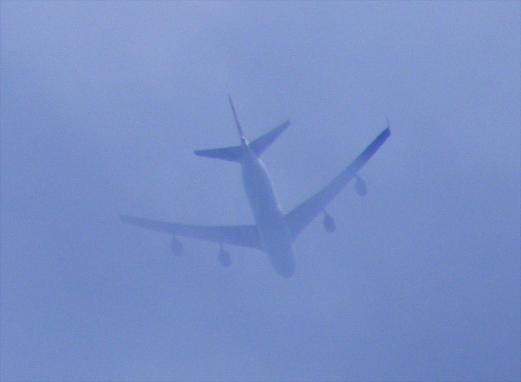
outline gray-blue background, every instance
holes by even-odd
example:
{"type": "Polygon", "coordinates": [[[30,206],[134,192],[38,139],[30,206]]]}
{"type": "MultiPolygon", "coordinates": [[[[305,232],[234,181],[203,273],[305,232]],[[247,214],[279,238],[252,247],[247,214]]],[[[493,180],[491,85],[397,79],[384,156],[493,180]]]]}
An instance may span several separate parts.
{"type": "Polygon", "coordinates": [[[520,2],[264,2],[2,2],[1,6],[1,376],[3,380],[349,380],[516,380],[520,378],[520,174],[520,2]],[[328,208],[339,225],[336,234],[327,235],[317,220],[296,242],[297,275],[289,281],[277,277],[261,253],[231,247],[234,264],[230,270],[217,266],[215,245],[186,240],[187,257],[172,257],[168,237],[122,225],[117,218],[120,212],[195,223],[242,223],[252,221],[235,164],[193,157],[191,149],[236,144],[237,138],[225,94],[232,93],[247,135],[252,138],[290,117],[293,125],[264,156],[285,210],[289,210],[337,173],[384,127],[385,114],[391,119],[393,135],[363,171],[370,193],[360,199],[349,186],[328,208]]]}

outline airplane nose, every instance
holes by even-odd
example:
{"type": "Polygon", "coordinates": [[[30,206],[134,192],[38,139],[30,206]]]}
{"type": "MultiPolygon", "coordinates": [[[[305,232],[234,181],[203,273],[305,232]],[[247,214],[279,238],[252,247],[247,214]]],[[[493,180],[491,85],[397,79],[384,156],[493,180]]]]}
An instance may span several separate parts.
{"type": "Polygon", "coordinates": [[[283,272],[278,273],[283,277],[288,279],[291,278],[292,278],[293,274],[294,276],[295,270],[293,269],[292,270],[288,270],[283,272]]]}
{"type": "Polygon", "coordinates": [[[280,276],[286,278],[291,278],[295,274],[296,266],[291,248],[285,251],[280,251],[271,253],[269,257],[272,265],[276,273],[280,276]]]}
{"type": "Polygon", "coordinates": [[[283,277],[288,279],[292,277],[295,273],[295,265],[293,264],[287,264],[287,265],[278,269],[278,274],[283,277]]]}

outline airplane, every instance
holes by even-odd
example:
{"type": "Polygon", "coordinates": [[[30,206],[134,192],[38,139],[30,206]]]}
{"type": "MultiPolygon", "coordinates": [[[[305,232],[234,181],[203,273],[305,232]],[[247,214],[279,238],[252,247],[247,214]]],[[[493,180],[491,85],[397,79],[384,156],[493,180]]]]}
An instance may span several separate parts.
{"type": "Polygon", "coordinates": [[[228,95],[228,99],[240,140],[240,145],[215,149],[195,150],[194,153],[199,156],[224,160],[240,164],[243,184],[255,223],[248,225],[215,226],[186,224],[154,220],[126,215],[119,216],[123,222],[139,227],[172,235],[171,248],[176,255],[183,254],[183,245],[176,236],[183,236],[217,243],[219,246],[218,259],[221,265],[226,266],[232,265],[229,252],[224,249],[223,244],[253,248],[265,253],[276,273],[286,279],[294,275],[296,268],[293,244],[305,227],[319,215],[323,213],[323,225],[327,232],[333,232],[337,228],[333,219],[324,209],[350,181],[355,180],[355,189],[359,195],[365,195],[367,191],[365,183],[357,173],[376,152],[391,134],[388,119],[386,128],[346,167],[324,187],[288,213],[283,213],[267,169],[261,158],[262,153],[289,127],[289,119],[258,138],[250,142],[246,137],[238,118],[232,99],[228,95]]]}

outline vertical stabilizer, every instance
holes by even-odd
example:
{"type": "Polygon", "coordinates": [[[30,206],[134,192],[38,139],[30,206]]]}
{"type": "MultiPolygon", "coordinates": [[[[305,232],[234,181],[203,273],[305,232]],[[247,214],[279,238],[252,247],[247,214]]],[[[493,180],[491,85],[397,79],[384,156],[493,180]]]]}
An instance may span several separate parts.
{"type": "Polygon", "coordinates": [[[241,126],[236,113],[235,107],[234,107],[232,99],[230,95],[228,95],[228,99],[233,113],[234,118],[241,142],[245,142],[246,140],[241,126]]]}

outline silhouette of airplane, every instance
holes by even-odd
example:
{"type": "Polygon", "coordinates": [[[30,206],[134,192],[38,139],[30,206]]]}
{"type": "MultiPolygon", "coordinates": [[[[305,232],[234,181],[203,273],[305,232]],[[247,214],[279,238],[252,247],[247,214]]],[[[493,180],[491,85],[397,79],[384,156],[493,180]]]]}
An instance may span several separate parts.
{"type": "Polygon", "coordinates": [[[332,232],[336,229],[334,220],[325,210],[326,205],[334,199],[347,183],[354,179],[357,193],[364,196],[366,192],[365,183],[357,174],[391,134],[388,119],[386,129],[379,134],[352,163],[345,168],[321,190],[310,197],[287,214],[283,213],[276,196],[271,179],[261,158],[262,153],[270,146],[289,125],[289,120],[251,142],[246,139],[238,119],[231,97],[228,97],[240,140],[239,146],[194,151],[195,155],[240,163],[243,183],[256,224],[248,225],[213,226],[185,224],[160,221],[125,215],[120,216],[123,222],[144,228],[173,235],[171,246],[175,254],[182,254],[183,246],[176,236],[184,236],[219,243],[218,260],[224,267],[231,264],[230,254],[223,248],[223,244],[228,244],[258,249],[266,253],[274,269],[280,276],[290,278],[295,272],[295,265],[293,243],[306,226],[319,214],[323,214],[323,224],[327,232],[332,232]]]}

